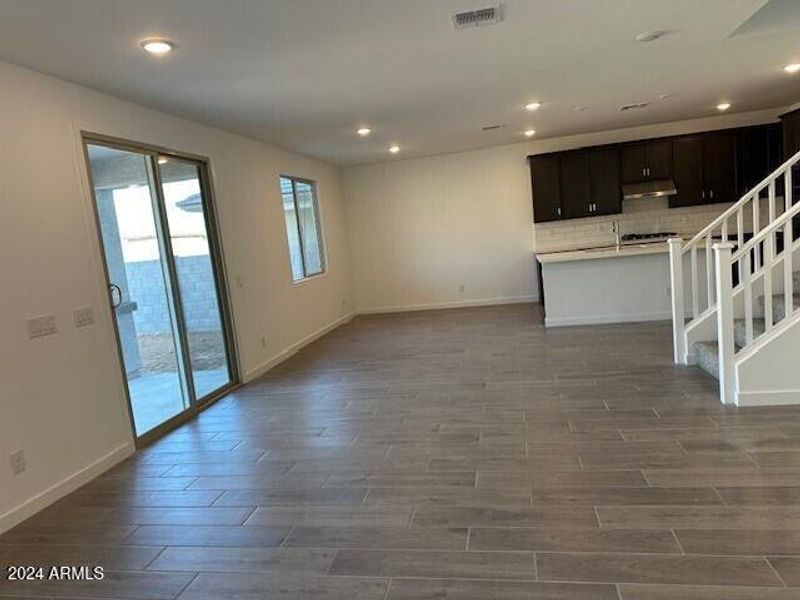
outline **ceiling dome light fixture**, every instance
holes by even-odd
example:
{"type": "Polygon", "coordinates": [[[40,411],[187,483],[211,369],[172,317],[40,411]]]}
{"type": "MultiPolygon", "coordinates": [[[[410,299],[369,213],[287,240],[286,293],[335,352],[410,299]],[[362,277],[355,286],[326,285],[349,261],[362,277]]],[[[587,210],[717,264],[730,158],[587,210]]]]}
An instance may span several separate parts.
{"type": "Polygon", "coordinates": [[[141,42],[141,47],[151,55],[160,56],[166,55],[174,49],[174,44],[166,39],[149,38],[151,39],[146,39],[141,42]]]}
{"type": "Polygon", "coordinates": [[[723,102],[718,104],[716,108],[720,111],[724,111],[728,110],[731,106],[732,105],[728,102],[723,102]]]}
{"type": "Polygon", "coordinates": [[[395,154],[399,153],[400,149],[400,148],[398,145],[394,144],[389,147],[388,150],[390,153],[395,154]]]}
{"type": "Polygon", "coordinates": [[[532,101],[534,102],[530,102],[525,105],[525,109],[529,111],[534,111],[538,110],[541,106],[541,103],[537,101],[532,101]]]}
{"type": "Polygon", "coordinates": [[[161,156],[160,156],[157,161],[159,165],[163,165],[168,163],[169,161],[167,157],[161,156]]]}
{"type": "Polygon", "coordinates": [[[792,64],[788,64],[783,68],[786,73],[793,74],[800,72],[800,63],[790,63],[792,64]]]}
{"type": "Polygon", "coordinates": [[[526,129],[528,130],[524,131],[524,135],[529,138],[534,136],[536,132],[534,129],[526,129]]]}
{"type": "Polygon", "coordinates": [[[366,126],[362,126],[357,129],[356,132],[359,136],[364,137],[368,136],[371,132],[371,128],[370,128],[366,126]]]}

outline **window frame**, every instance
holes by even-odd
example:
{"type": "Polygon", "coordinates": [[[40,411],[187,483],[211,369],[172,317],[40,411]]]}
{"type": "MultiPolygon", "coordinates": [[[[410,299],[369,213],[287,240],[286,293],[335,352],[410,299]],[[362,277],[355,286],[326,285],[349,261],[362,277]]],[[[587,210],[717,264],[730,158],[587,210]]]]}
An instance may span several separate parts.
{"type": "Polygon", "coordinates": [[[292,263],[292,250],[288,232],[284,226],[287,235],[287,246],[291,279],[293,284],[299,284],[309,280],[324,276],[327,272],[328,264],[323,232],[324,230],[319,202],[318,183],[314,180],[293,175],[279,174],[279,189],[281,189],[281,207],[284,213],[284,225],[286,224],[286,220],[281,180],[287,180],[291,182],[292,192],[292,198],[295,214],[295,225],[297,233],[302,269],[302,277],[295,279],[292,263]],[[298,207],[298,199],[297,186],[298,182],[310,186],[316,227],[316,235],[320,259],[320,270],[309,274],[306,263],[305,241],[300,221],[300,213],[298,207]]]}

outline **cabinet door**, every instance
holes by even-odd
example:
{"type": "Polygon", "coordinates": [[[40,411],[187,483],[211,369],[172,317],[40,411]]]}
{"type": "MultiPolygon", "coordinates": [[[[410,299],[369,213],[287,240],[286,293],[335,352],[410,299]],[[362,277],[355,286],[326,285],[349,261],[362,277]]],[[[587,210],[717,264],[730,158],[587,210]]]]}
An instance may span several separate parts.
{"type": "Polygon", "coordinates": [[[703,145],[701,136],[677,137],[673,142],[673,163],[672,176],[678,193],[670,198],[669,204],[671,208],[677,207],[696,206],[704,203],[703,195],[702,152],[703,145]]]}
{"type": "Polygon", "coordinates": [[[703,186],[706,203],[712,203],[731,202],[736,200],[736,170],[735,165],[736,141],[734,132],[722,132],[703,135],[703,186]]]}
{"type": "Polygon", "coordinates": [[[646,173],[648,151],[646,143],[640,144],[631,144],[623,146],[621,151],[622,169],[622,181],[625,183],[634,183],[648,180],[646,173]]]}
{"type": "Polygon", "coordinates": [[[543,156],[541,157],[533,157],[529,158],[531,171],[534,221],[538,223],[556,220],[560,218],[560,211],[559,156],[543,156]]]}
{"type": "Polygon", "coordinates": [[[737,195],[742,195],[759,183],[770,171],[769,151],[767,130],[763,127],[747,127],[737,130],[737,195]]]}
{"type": "Polygon", "coordinates": [[[666,139],[650,142],[647,146],[647,179],[651,180],[668,179],[672,173],[672,140],[666,139]]]}
{"type": "Polygon", "coordinates": [[[596,206],[594,214],[603,215],[614,214],[622,212],[622,198],[620,168],[620,151],[616,148],[605,148],[592,151],[589,156],[591,177],[591,197],[596,206]]]}
{"type": "Polygon", "coordinates": [[[797,152],[800,151],[800,111],[795,111],[781,117],[783,133],[783,138],[784,160],[787,160],[797,152]]]}
{"type": "Polygon", "coordinates": [[[561,176],[560,181],[562,214],[564,218],[574,218],[591,216],[590,203],[592,203],[589,152],[570,152],[561,156],[561,176]]]}

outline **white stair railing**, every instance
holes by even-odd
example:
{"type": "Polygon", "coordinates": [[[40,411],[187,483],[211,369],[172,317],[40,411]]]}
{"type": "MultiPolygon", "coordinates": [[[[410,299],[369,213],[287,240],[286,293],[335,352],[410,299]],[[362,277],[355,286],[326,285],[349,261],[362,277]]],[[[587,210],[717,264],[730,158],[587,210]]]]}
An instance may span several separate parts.
{"type": "Polygon", "coordinates": [[[720,272],[731,273],[737,270],[742,276],[738,285],[733,286],[729,276],[717,278],[719,303],[718,310],[720,393],[722,402],[731,404],[734,400],[733,382],[735,361],[738,356],[749,351],[756,344],[766,344],[792,323],[795,316],[800,314],[800,304],[796,309],[794,297],[794,267],[796,255],[800,252],[800,238],[794,239],[794,220],[800,216],[800,202],[791,206],[791,172],[786,172],[786,205],[790,208],[757,235],[733,253],[730,244],[719,244],[715,246],[717,264],[720,272]],[[735,317],[734,300],[741,295],[743,302],[744,338],[737,347],[733,334],[735,317]],[[763,298],[763,331],[755,337],[755,314],[754,303],[759,297],[763,298]],[[775,323],[773,309],[773,293],[783,292],[783,316],[775,323]]]}
{"type": "MultiPolygon", "coordinates": [[[[718,296],[715,258],[713,248],[715,244],[732,242],[731,254],[738,253],[745,245],[759,238],[762,233],[792,208],[791,194],[792,168],[800,162],[799,151],[722,213],[685,244],[678,237],[669,241],[670,253],[673,326],[673,334],[676,363],[683,364],[687,363],[686,330],[697,320],[704,317],[710,318],[716,309],[718,296]],[[784,184],[784,198],[778,198],[776,182],[783,179],[784,184]],[[685,271],[688,266],[688,282],[684,282],[685,271]]],[[[744,261],[735,260],[740,286],[745,276],[744,261]]],[[[763,255],[759,254],[756,259],[760,268],[763,255]]]]}

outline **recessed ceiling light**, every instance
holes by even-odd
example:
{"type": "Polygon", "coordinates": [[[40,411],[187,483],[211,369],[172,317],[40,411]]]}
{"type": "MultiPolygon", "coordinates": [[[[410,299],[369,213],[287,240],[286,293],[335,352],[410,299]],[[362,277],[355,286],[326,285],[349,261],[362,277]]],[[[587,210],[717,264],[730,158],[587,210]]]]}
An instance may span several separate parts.
{"type": "Polygon", "coordinates": [[[664,100],[673,98],[675,94],[671,93],[661,93],[659,97],[664,100]]]}
{"type": "Polygon", "coordinates": [[[141,42],[141,47],[147,52],[152,55],[161,56],[166,54],[173,50],[175,44],[163,39],[146,39],[141,42]]]}
{"type": "Polygon", "coordinates": [[[524,135],[529,138],[535,135],[536,131],[533,129],[529,129],[524,132],[524,135]]]}
{"type": "Polygon", "coordinates": [[[363,137],[367,136],[371,133],[371,129],[365,126],[358,128],[357,131],[356,131],[358,135],[363,137]]]}
{"type": "Polygon", "coordinates": [[[529,103],[525,105],[525,109],[529,111],[535,111],[539,109],[542,103],[538,102],[534,101],[535,102],[529,102],[529,103]]]}
{"type": "Polygon", "coordinates": [[[790,74],[794,74],[800,72],[800,63],[792,63],[785,66],[784,67],[784,71],[790,74]]]}
{"type": "Polygon", "coordinates": [[[574,111],[579,112],[581,112],[587,110],[588,107],[585,105],[579,105],[574,107],[574,111]]]}
{"type": "Polygon", "coordinates": [[[645,43],[654,41],[664,36],[665,32],[661,31],[651,31],[647,32],[643,32],[639,34],[635,38],[637,42],[645,43]]]}
{"type": "Polygon", "coordinates": [[[400,151],[400,147],[396,144],[389,147],[388,150],[390,153],[395,154],[399,152],[400,151]]]}
{"type": "Polygon", "coordinates": [[[719,104],[718,104],[716,108],[720,111],[724,111],[728,110],[731,106],[731,104],[727,102],[723,102],[719,104]]]}

